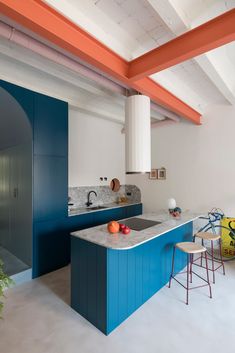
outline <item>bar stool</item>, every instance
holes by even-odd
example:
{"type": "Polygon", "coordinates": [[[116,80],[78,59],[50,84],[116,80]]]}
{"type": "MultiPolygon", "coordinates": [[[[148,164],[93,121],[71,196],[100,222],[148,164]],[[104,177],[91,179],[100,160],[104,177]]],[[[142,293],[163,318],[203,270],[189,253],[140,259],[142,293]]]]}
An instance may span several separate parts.
{"type": "Polygon", "coordinates": [[[172,268],[169,283],[169,287],[170,289],[172,279],[173,279],[186,289],[186,304],[188,305],[189,290],[198,288],[206,286],[209,286],[209,290],[210,298],[212,298],[212,294],[211,287],[209,280],[208,262],[207,257],[207,252],[205,247],[201,245],[194,242],[181,242],[175,244],[173,251],[172,264],[172,268]],[[174,271],[175,254],[176,248],[183,252],[187,254],[187,271],[179,272],[182,273],[187,273],[187,284],[186,286],[177,279],[175,278],[174,271]],[[201,254],[205,252],[206,272],[207,279],[204,278],[199,275],[192,270],[193,260],[193,255],[196,254],[201,254]],[[194,274],[206,283],[206,284],[194,287],[189,288],[189,280],[191,284],[192,282],[192,273],[194,274]]]}
{"type": "MultiPolygon", "coordinates": [[[[222,257],[221,238],[221,236],[217,234],[214,234],[210,232],[199,232],[194,235],[194,243],[196,237],[202,240],[201,241],[202,246],[204,246],[204,240],[212,242],[211,243],[211,254],[207,253],[211,258],[212,259],[208,258],[211,262],[211,268],[208,268],[208,270],[212,271],[213,275],[213,283],[215,283],[215,271],[216,271],[221,267],[223,267],[223,273],[225,276],[225,270],[224,263],[222,257]],[[220,260],[214,258],[214,241],[216,241],[219,240],[219,254],[220,260]],[[215,263],[219,263],[220,264],[219,266],[215,268],[215,263]]],[[[193,261],[196,266],[202,267],[206,268],[202,265],[203,255],[201,252],[201,256],[193,261]],[[199,259],[200,259],[200,265],[195,262],[199,259]]]]}

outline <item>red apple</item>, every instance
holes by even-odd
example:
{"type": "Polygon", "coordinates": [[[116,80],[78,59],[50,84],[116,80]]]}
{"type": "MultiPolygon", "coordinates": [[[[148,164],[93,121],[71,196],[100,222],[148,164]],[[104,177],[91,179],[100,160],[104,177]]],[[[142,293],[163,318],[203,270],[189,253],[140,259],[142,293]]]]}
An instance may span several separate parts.
{"type": "Polygon", "coordinates": [[[127,226],[125,224],[121,224],[120,222],[119,226],[119,230],[121,231],[127,226]]]}
{"type": "Polygon", "coordinates": [[[124,227],[126,228],[122,229],[122,233],[125,234],[129,234],[130,232],[130,228],[126,226],[124,227]]]}
{"type": "Polygon", "coordinates": [[[179,218],[180,214],[178,211],[174,211],[172,214],[172,216],[177,218],[178,216],[179,218]]]}

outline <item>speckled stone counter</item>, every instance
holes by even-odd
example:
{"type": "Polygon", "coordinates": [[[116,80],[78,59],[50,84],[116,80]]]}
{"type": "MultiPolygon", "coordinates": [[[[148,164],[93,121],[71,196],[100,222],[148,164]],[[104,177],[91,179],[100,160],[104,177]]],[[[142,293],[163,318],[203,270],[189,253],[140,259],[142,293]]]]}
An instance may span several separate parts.
{"type": "Polygon", "coordinates": [[[114,202],[114,203],[101,204],[99,205],[105,207],[103,208],[92,210],[91,208],[83,207],[75,208],[77,207],[70,208],[68,212],[68,216],[74,216],[83,214],[88,213],[103,211],[110,209],[118,208],[123,207],[140,204],[140,202],[132,202],[118,203],[114,202]]]}
{"type": "MultiPolygon", "coordinates": [[[[160,224],[138,232],[132,230],[129,235],[116,234],[112,235],[107,232],[106,225],[96,227],[72,233],[71,240],[71,307],[106,335],[110,333],[168,282],[171,270],[173,248],[175,243],[185,241],[191,241],[193,233],[193,221],[197,219],[198,215],[186,213],[178,220],[171,218],[166,214],[146,214],[137,217],[163,222],[160,224]]],[[[187,265],[187,258],[183,252],[177,251],[175,259],[175,273],[180,271],[187,265]]]]}
{"type": "Polygon", "coordinates": [[[187,223],[195,220],[200,216],[192,213],[188,213],[182,214],[180,218],[178,219],[173,218],[167,214],[160,214],[148,213],[137,217],[140,218],[147,219],[155,221],[160,221],[162,223],[146,229],[141,231],[132,230],[129,234],[125,235],[121,233],[114,234],[110,234],[107,230],[107,225],[103,225],[71,233],[72,235],[78,237],[82,239],[101,246],[112,249],[121,250],[129,249],[135,247],[144,243],[152,239],[170,231],[187,223]]]}

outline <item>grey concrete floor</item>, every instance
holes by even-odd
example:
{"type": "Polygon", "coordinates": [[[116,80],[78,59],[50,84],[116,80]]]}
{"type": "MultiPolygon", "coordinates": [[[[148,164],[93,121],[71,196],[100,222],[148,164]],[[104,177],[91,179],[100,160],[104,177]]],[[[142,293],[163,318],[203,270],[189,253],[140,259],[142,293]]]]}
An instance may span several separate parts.
{"type": "Polygon", "coordinates": [[[218,272],[216,276],[216,284],[212,286],[213,294],[213,299],[208,298],[208,287],[195,290],[190,293],[190,302],[189,306],[184,305],[185,295],[184,291],[175,281],[171,289],[164,287],[120,326],[107,337],[100,332],[83,318],[69,307],[69,279],[70,269],[67,267],[37,279],[11,289],[6,292],[4,315],[4,320],[0,321],[0,353],[7,353],[134,353],[189,353],[232,352],[235,328],[235,261],[226,264],[226,277],[218,272]]]}

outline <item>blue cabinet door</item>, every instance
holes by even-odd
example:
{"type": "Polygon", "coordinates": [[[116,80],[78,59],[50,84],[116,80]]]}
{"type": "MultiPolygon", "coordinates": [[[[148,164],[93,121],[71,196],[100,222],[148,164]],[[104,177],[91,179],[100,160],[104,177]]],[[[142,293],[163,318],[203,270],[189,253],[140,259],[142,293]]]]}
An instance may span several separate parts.
{"type": "Polygon", "coordinates": [[[125,208],[126,207],[119,207],[121,208],[116,208],[103,211],[95,212],[94,214],[95,224],[98,225],[107,223],[112,220],[119,220],[125,218],[125,213],[126,215],[125,208]]]}
{"type": "Polygon", "coordinates": [[[44,220],[55,219],[67,216],[67,199],[68,195],[67,186],[67,158],[54,156],[42,155],[35,155],[33,164],[34,170],[33,180],[34,202],[34,221],[40,221],[44,220]]]}
{"type": "Polygon", "coordinates": [[[125,207],[126,213],[125,217],[127,218],[137,216],[142,214],[142,204],[135,204],[137,205],[133,205],[125,207]]]}
{"type": "Polygon", "coordinates": [[[66,220],[65,218],[60,218],[46,221],[34,222],[34,226],[33,229],[34,233],[33,244],[33,276],[34,278],[55,270],[59,268],[67,265],[70,261],[70,238],[65,228],[66,220]]]}
{"type": "Polygon", "coordinates": [[[45,155],[58,156],[62,156],[67,158],[68,152],[68,104],[64,102],[51,97],[35,93],[35,104],[34,127],[34,154],[45,155]]]}
{"type": "Polygon", "coordinates": [[[75,216],[72,216],[68,217],[68,222],[67,228],[68,232],[72,232],[77,231],[95,226],[94,214],[93,212],[91,213],[87,213],[75,216]]]}

